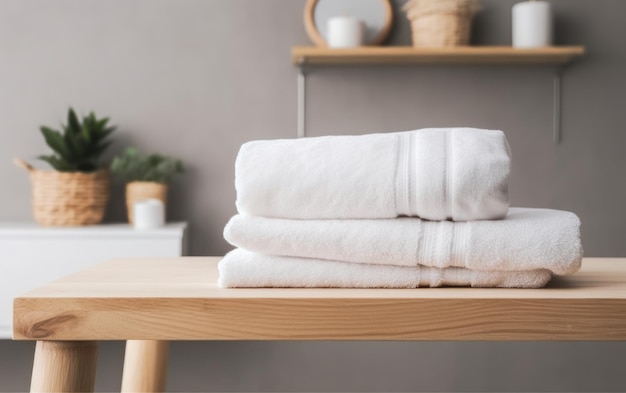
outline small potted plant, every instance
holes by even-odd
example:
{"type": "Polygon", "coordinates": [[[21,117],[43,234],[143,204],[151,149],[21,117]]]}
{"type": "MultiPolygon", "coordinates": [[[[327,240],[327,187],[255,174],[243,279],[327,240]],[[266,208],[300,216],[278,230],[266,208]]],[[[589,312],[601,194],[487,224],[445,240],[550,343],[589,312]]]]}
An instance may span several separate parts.
{"type": "Polygon", "coordinates": [[[110,144],[109,136],[116,128],[108,125],[109,118],[98,119],[93,112],[79,120],[72,107],[68,112],[66,125],[61,124],[61,131],[45,126],[40,128],[47,145],[53,150],[53,154],[37,157],[53,167],[54,171],[36,169],[22,160],[15,159],[15,163],[29,172],[32,185],[32,206],[35,220],[43,226],[70,226],[99,224],[102,220],[109,197],[109,172],[99,160],[110,144]]]}
{"type": "Polygon", "coordinates": [[[146,155],[133,148],[128,148],[120,155],[115,157],[111,165],[111,170],[117,175],[127,181],[126,190],[126,198],[127,214],[129,222],[133,224],[133,209],[136,202],[148,199],[156,199],[161,200],[166,206],[167,198],[168,182],[172,176],[179,173],[183,173],[184,169],[181,161],[171,157],[158,154],[154,154],[146,155]]]}

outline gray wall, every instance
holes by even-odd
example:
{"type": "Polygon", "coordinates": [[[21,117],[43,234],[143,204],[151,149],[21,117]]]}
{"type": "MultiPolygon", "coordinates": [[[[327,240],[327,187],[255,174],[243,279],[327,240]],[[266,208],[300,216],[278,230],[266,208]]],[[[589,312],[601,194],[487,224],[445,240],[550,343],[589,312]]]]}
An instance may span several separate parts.
{"type": "MultiPolygon", "coordinates": [[[[30,220],[27,175],[10,164],[12,155],[30,159],[46,150],[37,129],[40,124],[58,124],[69,105],[110,116],[120,127],[115,152],[130,143],[149,151],[160,151],[183,157],[190,171],[173,183],[169,218],[190,220],[194,255],[219,255],[230,249],[220,236],[224,223],[234,213],[233,164],[239,144],[250,139],[294,137],[296,119],[296,69],[290,64],[290,46],[309,43],[302,25],[303,0],[0,0],[0,202],[0,220],[30,220]]],[[[622,39],[626,34],[626,0],[553,0],[557,21],[556,44],[585,44],[589,55],[565,69],[563,84],[563,143],[551,143],[552,67],[510,67],[454,66],[314,68],[308,78],[308,135],[353,134],[434,126],[464,125],[505,130],[515,155],[511,189],[513,204],[568,209],[580,214],[587,256],[625,256],[626,222],[621,201],[626,200],[623,108],[626,101],[626,47],[622,39]]],[[[453,390],[476,391],[624,391],[623,359],[626,345],[614,343],[375,343],[179,343],[173,346],[169,389],[181,391],[440,391],[453,390]]],[[[0,391],[27,390],[32,350],[30,343],[0,341],[0,391]]],[[[511,0],[482,0],[485,8],[477,19],[474,41],[478,44],[509,44],[511,0]]],[[[123,348],[118,342],[102,346],[99,390],[117,390],[123,348]]],[[[409,26],[399,13],[391,41],[395,44],[409,43],[409,26]]],[[[119,184],[107,218],[112,221],[123,219],[123,198],[119,184]]]]}

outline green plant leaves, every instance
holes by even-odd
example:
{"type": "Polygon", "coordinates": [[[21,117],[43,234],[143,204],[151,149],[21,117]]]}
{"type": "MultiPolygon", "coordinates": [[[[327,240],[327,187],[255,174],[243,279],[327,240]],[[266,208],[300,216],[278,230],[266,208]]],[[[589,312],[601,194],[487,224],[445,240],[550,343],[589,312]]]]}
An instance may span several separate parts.
{"type": "Polygon", "coordinates": [[[81,128],[82,128],[78,119],[73,109],[71,107],[68,112],[68,128],[67,130],[74,134],[78,134],[81,132],[81,128]]]}
{"type": "Polygon", "coordinates": [[[69,155],[67,149],[67,147],[62,134],[58,131],[44,126],[41,126],[41,131],[48,146],[56,153],[63,158],[67,159],[69,155]]]}
{"type": "Polygon", "coordinates": [[[83,118],[81,122],[73,109],[69,107],[67,118],[67,125],[61,125],[62,132],[45,126],[41,126],[41,131],[47,144],[56,154],[38,157],[48,163],[55,169],[61,171],[72,171],[91,172],[99,169],[98,159],[111,144],[107,139],[116,128],[111,126],[107,127],[110,118],[98,119],[93,112],[83,118]]]}
{"type": "Polygon", "coordinates": [[[150,181],[164,183],[168,181],[174,175],[178,173],[183,173],[184,169],[181,161],[167,156],[157,154],[147,155],[143,155],[137,149],[131,148],[127,148],[122,155],[115,157],[111,165],[112,172],[121,177],[127,181],[150,181]]]}
{"type": "Polygon", "coordinates": [[[99,145],[95,146],[91,154],[95,159],[99,158],[102,153],[104,153],[112,143],[111,141],[107,141],[105,142],[104,142],[99,145]]]}
{"type": "Polygon", "coordinates": [[[39,156],[38,158],[46,162],[52,166],[55,170],[60,171],[71,171],[76,170],[75,168],[71,166],[68,162],[56,156],[39,156]]]}

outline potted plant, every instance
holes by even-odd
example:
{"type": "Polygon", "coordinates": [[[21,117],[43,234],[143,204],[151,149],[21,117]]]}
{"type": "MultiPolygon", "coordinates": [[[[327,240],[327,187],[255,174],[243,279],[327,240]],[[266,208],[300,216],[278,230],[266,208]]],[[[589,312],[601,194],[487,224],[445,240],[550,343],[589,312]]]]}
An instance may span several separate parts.
{"type": "Polygon", "coordinates": [[[154,154],[146,155],[133,148],[128,148],[120,155],[115,157],[111,165],[111,170],[117,175],[127,181],[126,190],[126,196],[127,214],[129,222],[133,224],[133,212],[134,204],[139,201],[149,199],[160,199],[166,206],[167,198],[168,182],[173,175],[184,172],[183,163],[179,160],[171,157],[158,154],[154,154]]]}
{"type": "Polygon", "coordinates": [[[37,157],[47,163],[55,170],[38,170],[22,160],[16,159],[15,163],[29,171],[32,187],[32,202],[34,218],[39,223],[46,226],[67,226],[99,224],[102,220],[109,197],[109,172],[100,162],[100,158],[110,144],[108,137],[116,128],[108,125],[109,118],[100,119],[92,112],[80,120],[71,107],[68,112],[66,125],[61,124],[61,131],[43,125],[40,129],[46,143],[54,152],[50,155],[44,155],[37,157]]]}

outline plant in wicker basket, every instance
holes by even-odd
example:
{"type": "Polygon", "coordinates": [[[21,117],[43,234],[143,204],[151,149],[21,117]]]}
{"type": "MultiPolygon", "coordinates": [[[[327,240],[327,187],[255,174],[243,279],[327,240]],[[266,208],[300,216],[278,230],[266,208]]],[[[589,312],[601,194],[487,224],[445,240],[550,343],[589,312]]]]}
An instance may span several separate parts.
{"type": "Polygon", "coordinates": [[[126,196],[127,214],[129,222],[133,224],[133,212],[134,204],[139,201],[149,199],[156,199],[160,200],[166,205],[168,188],[167,183],[173,175],[185,172],[181,161],[171,157],[158,154],[154,154],[146,155],[133,148],[129,148],[120,155],[115,157],[111,165],[111,170],[116,174],[128,182],[126,186],[126,196]]]}
{"type": "Polygon", "coordinates": [[[99,159],[110,144],[108,137],[116,128],[108,125],[109,118],[98,119],[93,112],[79,120],[71,107],[68,112],[66,125],[62,124],[60,131],[42,125],[41,131],[48,146],[53,150],[53,154],[38,157],[52,166],[56,171],[38,170],[21,160],[16,160],[17,164],[29,171],[32,185],[32,197],[33,213],[36,221],[45,226],[65,226],[98,224],[102,221],[109,196],[109,172],[101,166],[99,159]]]}

